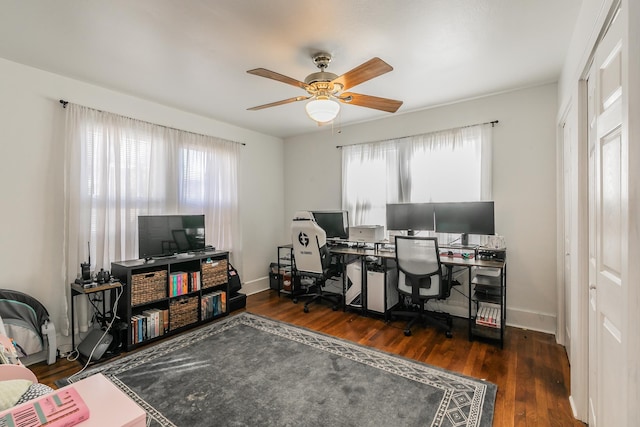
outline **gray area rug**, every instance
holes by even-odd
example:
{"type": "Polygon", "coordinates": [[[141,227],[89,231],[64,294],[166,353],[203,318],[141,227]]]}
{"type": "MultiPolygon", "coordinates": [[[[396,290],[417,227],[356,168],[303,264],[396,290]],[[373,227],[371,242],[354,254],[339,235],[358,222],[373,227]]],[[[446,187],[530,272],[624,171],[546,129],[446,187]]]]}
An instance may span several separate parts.
{"type": "Polygon", "coordinates": [[[90,369],[69,380],[73,382],[101,372],[146,410],[153,426],[432,426],[491,426],[497,386],[492,384],[297,327],[244,312],[199,329],[164,341],[152,347],[117,360],[90,369]]]}

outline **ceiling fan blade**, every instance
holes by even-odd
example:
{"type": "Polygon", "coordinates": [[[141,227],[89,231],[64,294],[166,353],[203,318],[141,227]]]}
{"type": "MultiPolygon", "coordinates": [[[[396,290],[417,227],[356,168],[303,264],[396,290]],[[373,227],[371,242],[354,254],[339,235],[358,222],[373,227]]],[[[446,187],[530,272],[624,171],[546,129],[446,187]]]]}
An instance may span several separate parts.
{"type": "Polygon", "coordinates": [[[360,94],[350,92],[348,93],[342,93],[338,99],[344,103],[380,110],[392,113],[395,113],[403,103],[402,101],[360,94]]]}
{"type": "Polygon", "coordinates": [[[276,106],[304,100],[308,99],[312,96],[300,96],[292,98],[291,98],[271,103],[258,106],[246,109],[253,111],[262,109],[276,106]]]}
{"type": "Polygon", "coordinates": [[[342,90],[346,90],[364,82],[379,76],[393,70],[391,66],[379,58],[375,57],[370,60],[362,64],[333,80],[334,84],[338,83],[344,86],[342,90]]]}
{"type": "Polygon", "coordinates": [[[278,73],[273,71],[268,70],[264,68],[255,68],[257,69],[248,70],[247,73],[263,77],[268,78],[288,84],[307,90],[305,89],[309,86],[306,83],[278,73]]]}

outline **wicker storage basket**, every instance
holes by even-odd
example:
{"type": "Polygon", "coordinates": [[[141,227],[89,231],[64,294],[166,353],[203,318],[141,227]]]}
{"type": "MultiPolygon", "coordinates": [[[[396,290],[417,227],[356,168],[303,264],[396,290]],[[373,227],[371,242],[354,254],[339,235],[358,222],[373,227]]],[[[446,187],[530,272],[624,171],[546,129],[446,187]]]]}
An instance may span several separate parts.
{"type": "Polygon", "coordinates": [[[167,270],[158,270],[158,271],[136,274],[132,275],[131,296],[131,304],[134,306],[157,300],[162,299],[167,297],[167,270]]]}
{"type": "Polygon", "coordinates": [[[169,313],[170,325],[170,330],[175,330],[188,325],[198,322],[198,296],[188,297],[178,299],[171,301],[169,313]]]}
{"type": "Polygon", "coordinates": [[[216,259],[204,261],[202,264],[202,287],[203,289],[225,284],[228,280],[228,264],[226,259],[216,259]]]}

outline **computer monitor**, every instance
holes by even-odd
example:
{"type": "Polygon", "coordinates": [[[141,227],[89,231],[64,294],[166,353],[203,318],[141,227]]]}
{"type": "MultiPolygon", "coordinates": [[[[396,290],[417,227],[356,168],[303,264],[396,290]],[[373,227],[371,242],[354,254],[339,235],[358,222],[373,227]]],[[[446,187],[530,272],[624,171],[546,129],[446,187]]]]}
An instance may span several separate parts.
{"type": "Polygon", "coordinates": [[[477,202],[462,202],[440,203],[435,204],[435,231],[439,233],[461,233],[461,244],[468,245],[468,234],[489,235],[495,234],[494,213],[494,201],[479,201],[477,202]]]}
{"type": "Polygon", "coordinates": [[[395,204],[386,204],[386,230],[408,231],[409,235],[413,235],[415,231],[434,230],[434,203],[399,203],[395,204]]]}
{"type": "Polygon", "coordinates": [[[334,240],[347,240],[349,235],[348,229],[349,225],[348,216],[348,212],[343,210],[334,210],[332,211],[312,211],[312,214],[317,224],[325,231],[327,239],[334,240]]]}

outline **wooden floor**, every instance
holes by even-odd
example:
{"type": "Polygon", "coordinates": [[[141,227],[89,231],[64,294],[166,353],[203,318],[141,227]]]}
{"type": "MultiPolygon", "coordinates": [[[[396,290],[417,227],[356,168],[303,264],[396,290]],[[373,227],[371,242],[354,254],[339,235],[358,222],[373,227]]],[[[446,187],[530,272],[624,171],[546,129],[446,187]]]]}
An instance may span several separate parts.
{"type": "MultiPolygon", "coordinates": [[[[454,336],[450,339],[436,329],[415,327],[411,338],[403,335],[404,322],[397,320],[386,324],[383,319],[363,316],[353,312],[333,311],[326,305],[311,305],[309,313],[303,313],[301,303],[295,304],[287,297],[279,297],[275,291],[265,291],[248,297],[246,311],[293,324],[440,367],[470,376],[487,380],[498,385],[493,426],[585,426],[573,418],[569,403],[569,369],[567,356],[563,347],[555,343],[555,338],[551,335],[514,328],[506,327],[504,350],[494,343],[468,342],[467,320],[459,319],[454,320],[454,336]]],[[[43,363],[30,366],[40,381],[53,387],[55,380],[69,376],[80,369],[79,363],[61,359],[56,364],[49,366],[43,363]]]]}

